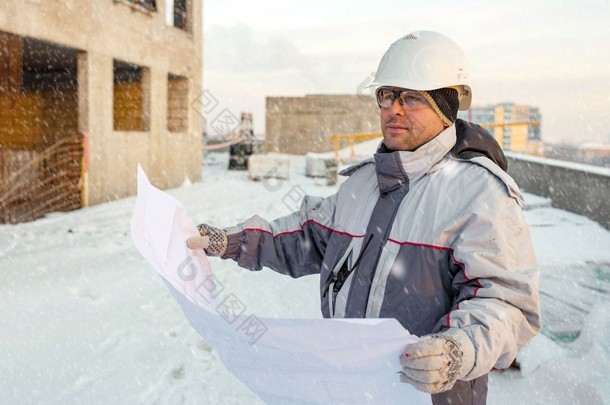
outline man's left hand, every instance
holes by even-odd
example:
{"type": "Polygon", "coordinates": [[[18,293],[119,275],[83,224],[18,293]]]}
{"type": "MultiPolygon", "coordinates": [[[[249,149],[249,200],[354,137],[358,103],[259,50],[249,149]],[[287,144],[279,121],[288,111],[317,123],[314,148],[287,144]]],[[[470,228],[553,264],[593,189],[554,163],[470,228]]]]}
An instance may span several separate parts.
{"type": "Polygon", "coordinates": [[[443,392],[451,389],[458,379],[463,378],[472,369],[474,362],[474,349],[471,342],[462,331],[451,329],[447,331],[423,336],[419,342],[407,346],[401,358],[402,372],[400,381],[409,383],[419,390],[433,394],[443,392]],[[462,335],[461,340],[457,333],[462,335]]]}

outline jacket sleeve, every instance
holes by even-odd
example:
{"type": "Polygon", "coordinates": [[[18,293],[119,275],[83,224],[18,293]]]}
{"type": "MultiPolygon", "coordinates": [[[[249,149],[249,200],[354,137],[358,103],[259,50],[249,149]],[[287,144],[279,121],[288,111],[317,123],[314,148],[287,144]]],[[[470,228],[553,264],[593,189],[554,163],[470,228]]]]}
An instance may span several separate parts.
{"type": "Polygon", "coordinates": [[[536,335],[540,327],[540,315],[538,285],[539,274],[529,231],[519,203],[515,198],[509,197],[499,182],[495,182],[484,192],[472,194],[471,213],[463,224],[459,224],[460,232],[453,244],[452,267],[455,272],[451,286],[455,297],[451,311],[438,322],[437,329],[451,328],[451,332],[463,343],[464,355],[474,366],[463,379],[471,380],[487,373],[493,368],[506,368],[512,363],[521,348],[536,335]]]}
{"type": "Polygon", "coordinates": [[[331,232],[336,206],[336,194],[326,198],[305,196],[303,200],[299,211],[272,221],[267,221],[259,216],[255,216],[238,225],[226,229],[228,236],[228,248],[226,254],[222,257],[235,260],[239,266],[251,270],[259,270],[263,267],[268,267],[275,271],[296,278],[306,275],[319,273],[331,232]]]}

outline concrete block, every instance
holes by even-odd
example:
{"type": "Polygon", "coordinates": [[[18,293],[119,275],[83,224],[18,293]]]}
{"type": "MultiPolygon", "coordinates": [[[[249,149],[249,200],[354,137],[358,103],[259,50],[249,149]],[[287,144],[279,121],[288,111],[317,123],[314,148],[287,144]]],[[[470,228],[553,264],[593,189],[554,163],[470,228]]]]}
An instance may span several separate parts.
{"type": "Polygon", "coordinates": [[[335,158],[328,154],[320,154],[311,152],[306,154],[306,175],[309,177],[327,177],[327,167],[332,166],[332,162],[335,162],[335,158]]]}
{"type": "Polygon", "coordinates": [[[288,179],[290,171],[290,161],[288,156],[280,155],[251,155],[248,159],[248,171],[249,177],[253,180],[267,178],[288,179]]]}
{"type": "Polygon", "coordinates": [[[306,154],[306,175],[309,177],[326,177],[327,181],[327,185],[335,185],[337,181],[337,174],[338,162],[335,157],[328,153],[321,154],[310,152],[306,154]]]}

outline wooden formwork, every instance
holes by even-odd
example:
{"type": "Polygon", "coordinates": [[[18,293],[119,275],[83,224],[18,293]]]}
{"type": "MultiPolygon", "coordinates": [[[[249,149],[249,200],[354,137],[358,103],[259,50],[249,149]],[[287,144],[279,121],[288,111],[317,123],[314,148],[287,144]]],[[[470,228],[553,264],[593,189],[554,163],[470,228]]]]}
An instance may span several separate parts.
{"type": "Polygon", "coordinates": [[[63,138],[45,149],[39,151],[31,149],[0,149],[0,223],[18,223],[36,219],[49,212],[74,210],[81,207],[81,179],[83,160],[83,136],[78,134],[73,136],[63,138]]]}

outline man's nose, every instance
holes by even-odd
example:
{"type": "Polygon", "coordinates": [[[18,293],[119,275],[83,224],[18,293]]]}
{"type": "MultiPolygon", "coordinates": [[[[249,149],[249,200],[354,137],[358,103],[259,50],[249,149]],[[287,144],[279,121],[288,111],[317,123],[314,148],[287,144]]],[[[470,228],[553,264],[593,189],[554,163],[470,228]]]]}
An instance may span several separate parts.
{"type": "Polygon", "coordinates": [[[402,105],[400,103],[398,98],[396,98],[392,104],[390,108],[390,113],[394,115],[399,115],[404,116],[404,109],[402,105]]]}

